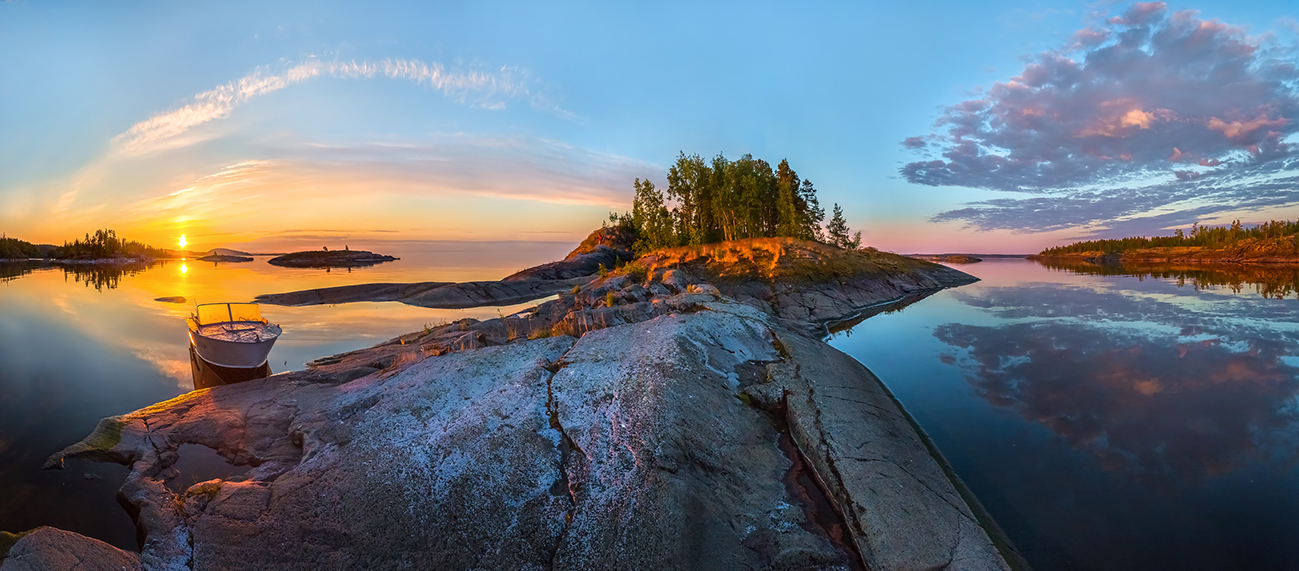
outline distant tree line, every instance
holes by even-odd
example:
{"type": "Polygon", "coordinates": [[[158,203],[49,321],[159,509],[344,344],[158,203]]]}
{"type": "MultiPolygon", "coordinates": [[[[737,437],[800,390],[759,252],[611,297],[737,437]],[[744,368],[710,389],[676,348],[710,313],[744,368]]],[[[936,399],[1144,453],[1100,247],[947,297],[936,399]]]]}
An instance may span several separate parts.
{"type": "Polygon", "coordinates": [[[65,243],[55,251],[54,257],[61,259],[85,259],[146,256],[151,257],[165,257],[169,255],[167,251],[149,246],[139,242],[122,239],[117,237],[115,231],[110,229],[101,229],[92,234],[87,233],[84,238],[65,243]]]}
{"type": "Polygon", "coordinates": [[[637,238],[634,248],[639,255],[655,249],[761,237],[787,237],[820,241],[848,249],[860,248],[860,231],[851,236],[840,207],[835,205],[830,223],[822,230],[825,211],[819,203],[811,180],[801,179],[784,159],[774,169],[765,161],[746,154],[733,161],[720,154],[710,161],[682,153],[667,173],[667,189],[661,191],[649,180],[636,179],[634,183],[635,195],[632,211],[622,215],[612,214],[609,220],[616,225],[628,227],[635,231],[637,238]]]}
{"type": "Polygon", "coordinates": [[[1197,223],[1192,226],[1189,232],[1177,228],[1173,236],[1135,237],[1119,239],[1091,240],[1045,249],[1040,254],[1045,256],[1089,252],[1119,253],[1139,249],[1165,247],[1201,247],[1209,249],[1216,249],[1225,247],[1245,239],[1274,238],[1296,235],[1296,243],[1299,244],[1299,222],[1275,221],[1266,222],[1255,226],[1242,226],[1241,221],[1237,220],[1228,225],[1218,226],[1202,226],[1197,223]]]}
{"type": "Polygon", "coordinates": [[[31,243],[14,238],[4,237],[0,239],[0,259],[22,259],[40,257],[41,255],[39,247],[31,243]]]}

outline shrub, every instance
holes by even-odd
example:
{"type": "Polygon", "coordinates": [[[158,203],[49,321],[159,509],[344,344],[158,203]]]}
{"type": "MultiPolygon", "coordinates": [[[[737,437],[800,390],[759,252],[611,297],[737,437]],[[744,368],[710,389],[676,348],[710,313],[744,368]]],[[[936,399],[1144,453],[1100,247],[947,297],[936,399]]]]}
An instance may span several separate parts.
{"type": "Polygon", "coordinates": [[[634,282],[641,283],[645,281],[649,274],[649,268],[638,261],[626,264],[622,269],[621,272],[631,278],[634,282]]]}

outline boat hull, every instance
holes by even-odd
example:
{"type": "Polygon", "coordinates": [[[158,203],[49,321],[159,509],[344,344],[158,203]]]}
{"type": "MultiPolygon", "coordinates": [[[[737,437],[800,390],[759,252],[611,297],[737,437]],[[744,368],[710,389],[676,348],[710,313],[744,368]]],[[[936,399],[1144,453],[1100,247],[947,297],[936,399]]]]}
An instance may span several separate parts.
{"type": "Polygon", "coordinates": [[[189,351],[194,389],[204,389],[223,385],[234,384],[269,377],[272,373],[269,363],[263,363],[260,367],[246,368],[236,368],[224,367],[207,362],[199,356],[194,346],[190,345],[189,351]]]}
{"type": "Polygon", "coordinates": [[[259,367],[267,362],[268,356],[276,340],[275,337],[257,342],[233,342],[203,336],[190,331],[189,337],[192,345],[200,356],[207,362],[224,367],[235,368],[250,368],[259,367]]]}

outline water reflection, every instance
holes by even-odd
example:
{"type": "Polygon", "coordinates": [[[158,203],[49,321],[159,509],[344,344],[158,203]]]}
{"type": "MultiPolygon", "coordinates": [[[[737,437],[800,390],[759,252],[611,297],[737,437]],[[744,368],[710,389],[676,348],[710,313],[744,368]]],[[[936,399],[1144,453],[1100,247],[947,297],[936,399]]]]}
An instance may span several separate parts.
{"type": "Polygon", "coordinates": [[[1148,486],[1163,489],[1195,484],[1206,476],[1225,473],[1262,459],[1287,464],[1296,458],[1294,435],[1299,422],[1293,399],[1299,390],[1299,369],[1282,360],[1292,352],[1292,344],[1278,339],[1242,338],[1238,331],[1222,332],[1195,328],[1170,333],[1072,323],[1037,322],[988,327],[954,323],[938,326],[934,336],[958,350],[943,355],[944,361],[962,366],[977,394],[996,406],[1012,409],[1027,419],[1049,428],[1075,448],[1092,452],[1104,469],[1124,471],[1148,486]]]}
{"type": "Polygon", "coordinates": [[[42,265],[35,262],[0,262],[0,283],[2,283],[17,279],[29,274],[42,265]]]}
{"type": "MultiPolygon", "coordinates": [[[[123,277],[131,277],[156,266],[165,266],[169,262],[163,261],[156,262],[116,265],[86,264],[62,265],[57,266],[63,271],[65,281],[71,276],[76,283],[81,283],[98,291],[118,288],[123,277]]],[[[180,267],[184,268],[183,262],[180,267]]]]}
{"type": "Polygon", "coordinates": [[[1180,286],[1191,285],[1195,290],[1225,288],[1235,293],[1251,291],[1266,298],[1281,299],[1288,297],[1299,297],[1299,264],[1184,264],[1150,263],[1097,264],[1043,259],[1040,264],[1049,268],[1090,275],[1119,276],[1173,280],[1180,286]]]}
{"type": "MultiPolygon", "coordinates": [[[[572,244],[462,244],[418,244],[421,250],[404,253],[401,261],[349,272],[278,268],[265,263],[264,257],[247,264],[197,264],[168,261],[135,267],[59,266],[44,263],[0,264],[0,510],[0,530],[14,532],[45,524],[83,533],[128,549],[137,548],[130,520],[113,498],[124,474],[107,465],[70,466],[65,472],[39,470],[45,457],[84,437],[103,416],[122,414],[170,398],[194,388],[184,319],[196,302],[250,300],[258,294],[373,282],[454,281],[498,279],[525,267],[562,258],[572,244]],[[184,297],[185,303],[164,302],[184,297]]],[[[394,303],[358,303],[338,306],[289,307],[263,306],[263,313],[286,329],[270,356],[269,367],[277,371],[300,369],[307,360],[369,346],[422,327],[469,317],[485,320],[523,307],[435,310],[394,303]]]]}
{"type": "Polygon", "coordinates": [[[1293,291],[1294,269],[1287,267],[1126,266],[1120,267],[1040,265],[1030,261],[991,261],[960,268],[982,279],[978,283],[937,294],[899,312],[874,316],[830,342],[864,363],[881,377],[1038,570],[1060,569],[1293,569],[1299,554],[1292,523],[1299,518],[1299,307],[1293,291]]]}

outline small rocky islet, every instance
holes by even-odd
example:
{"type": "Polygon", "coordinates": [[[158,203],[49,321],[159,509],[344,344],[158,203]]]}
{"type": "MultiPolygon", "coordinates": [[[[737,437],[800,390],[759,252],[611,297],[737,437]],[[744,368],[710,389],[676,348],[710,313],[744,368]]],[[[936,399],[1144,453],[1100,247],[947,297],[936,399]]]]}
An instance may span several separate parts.
{"type": "Polygon", "coordinates": [[[196,258],[200,261],[226,263],[241,263],[254,261],[254,257],[234,255],[214,254],[196,258]]]}
{"type": "Polygon", "coordinates": [[[875,251],[851,251],[790,239],[761,239],[662,251],[634,260],[624,243],[602,239],[561,261],[526,270],[498,282],[377,284],[263,296],[262,303],[306,304],[381,299],[432,307],[511,304],[523,297],[559,296],[526,311],[486,321],[467,319],[400,336],[374,347],[319,359],[303,370],[195,392],[128,414],[104,419],[87,439],[49,457],[47,469],[81,457],[131,467],[119,498],[134,515],[143,542],[140,554],[125,552],[84,536],[45,528],[13,539],[0,569],[41,567],[72,555],[118,568],[219,569],[479,568],[484,569],[1011,569],[1023,561],[880,381],[864,366],[821,341],[828,326],[863,316],[862,308],[917,298],[976,279],[944,266],[875,251]],[[206,445],[247,473],[172,491],[181,445],[206,445]]]}
{"type": "Polygon", "coordinates": [[[395,257],[362,250],[353,251],[349,250],[330,250],[326,249],[288,253],[269,259],[268,263],[276,266],[296,268],[345,268],[366,267],[400,259],[395,257]]]}

